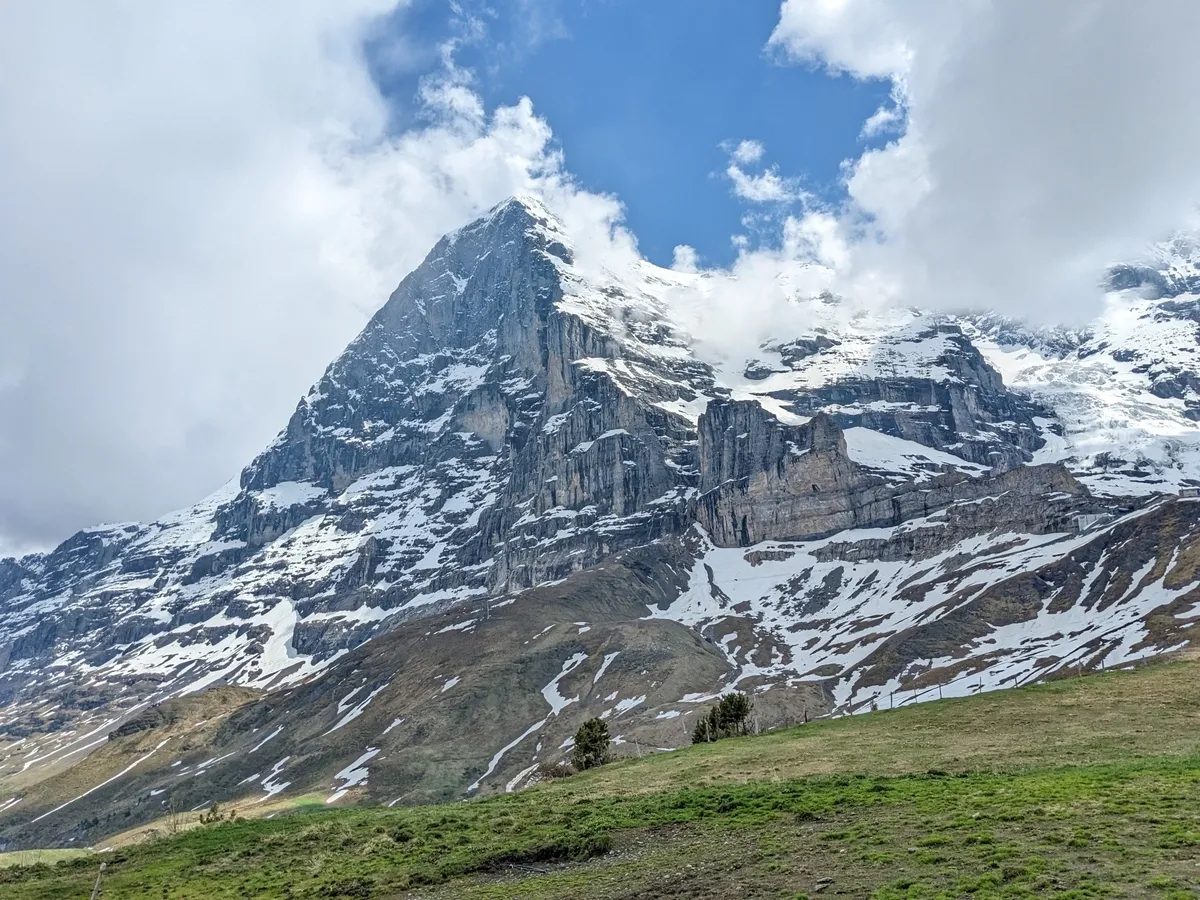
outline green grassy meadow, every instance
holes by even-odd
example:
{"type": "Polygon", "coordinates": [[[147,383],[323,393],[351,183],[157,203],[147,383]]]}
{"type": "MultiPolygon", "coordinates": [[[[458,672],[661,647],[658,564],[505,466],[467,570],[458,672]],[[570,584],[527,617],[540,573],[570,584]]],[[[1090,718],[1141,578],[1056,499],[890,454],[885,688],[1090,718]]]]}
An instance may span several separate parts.
{"type": "Polygon", "coordinates": [[[1200,663],[1178,662],[824,722],[622,762],[509,795],[439,806],[303,811],[194,829],[179,835],[60,862],[0,868],[0,896],[14,900],[87,897],[100,861],[106,862],[105,897],[112,898],[715,898],[871,897],[876,898],[1122,897],[1197,898],[1200,887],[1200,663]]]}

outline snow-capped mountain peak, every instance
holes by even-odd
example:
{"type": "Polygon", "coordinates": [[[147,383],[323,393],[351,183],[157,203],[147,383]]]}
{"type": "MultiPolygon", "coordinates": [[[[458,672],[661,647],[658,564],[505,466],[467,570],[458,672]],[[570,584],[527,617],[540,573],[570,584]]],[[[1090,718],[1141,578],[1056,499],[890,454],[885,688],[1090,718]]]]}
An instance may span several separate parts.
{"type": "MultiPolygon", "coordinates": [[[[307,393],[277,437],[220,493],[155,523],[106,526],[80,532],[50,553],[0,562],[0,694],[8,703],[0,727],[28,733],[50,697],[64,716],[122,718],[154,702],[225,683],[288,693],[293,705],[358,672],[387,632],[429,648],[470,633],[495,604],[580,585],[578,596],[608,605],[614,593],[647,598],[654,626],[626,623],[613,642],[661,625],[693,630],[678,642],[726,673],[683,693],[803,681],[846,710],[934,671],[968,670],[996,685],[1040,677],[1067,658],[1135,658],[1177,643],[1195,573],[1130,536],[1149,525],[1184,541],[1196,504],[1169,505],[1160,498],[1200,484],[1199,302],[1191,289],[1193,251],[1180,244],[1160,260],[1163,290],[1143,291],[1148,275],[1114,269],[1106,308],[1086,330],[1032,329],[1000,317],[867,308],[787,284],[788,326],[747,347],[697,335],[695,311],[737,289],[709,275],[662,269],[642,260],[610,270],[581,265],[563,223],[538,199],[519,196],[442,239],[307,393]],[[1098,604],[1120,611],[1110,629],[1089,612],[1098,604]],[[422,621],[442,614],[463,619],[425,632],[422,621]]],[[[312,742],[334,741],[386,683],[346,706],[312,742]]],[[[595,652],[583,642],[551,666],[561,679],[595,652]]],[[[66,737],[50,741],[47,760],[75,751],[66,737]]],[[[499,753],[479,779],[504,774],[499,753]]],[[[650,690],[683,686],[663,675],[650,690]]]]}

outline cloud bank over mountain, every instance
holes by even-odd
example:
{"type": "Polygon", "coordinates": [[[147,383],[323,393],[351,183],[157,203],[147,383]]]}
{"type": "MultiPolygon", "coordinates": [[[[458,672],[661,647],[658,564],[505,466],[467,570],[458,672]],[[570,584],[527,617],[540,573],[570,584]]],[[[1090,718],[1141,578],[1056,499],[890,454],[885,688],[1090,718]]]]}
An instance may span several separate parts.
{"type": "Polygon", "coordinates": [[[881,276],[892,295],[906,302],[947,307],[988,307],[1045,320],[1080,320],[1097,309],[1099,277],[1106,266],[1145,255],[1148,244],[1192,223],[1200,191],[1200,158],[1194,153],[1200,133],[1200,60],[1193,45],[1200,30],[1200,6],[1180,0],[1135,5],[1114,0],[1043,3],[1032,0],[971,0],[947,5],[907,0],[785,0],[770,46],[790,60],[863,79],[893,79],[897,104],[881,109],[865,133],[903,119],[903,135],[846,163],[848,203],[836,212],[839,230],[853,247],[853,269],[881,276]]]}
{"type": "MultiPolygon", "coordinates": [[[[79,0],[7,5],[0,11],[0,271],[0,466],[0,554],[61,539],[77,526],[114,518],[145,518],[193,501],[226,481],[286,420],[298,396],[438,238],[504,197],[558,174],[562,162],[550,146],[551,131],[526,100],[486,112],[453,62],[426,80],[414,108],[418,126],[399,134],[389,131],[390,111],[368,71],[362,44],[384,15],[398,12],[395,0],[166,4],[138,8],[79,0]]],[[[399,67],[408,49],[400,42],[388,62],[399,67]]]]}
{"type": "MultiPolygon", "coordinates": [[[[456,43],[419,47],[403,28],[408,4],[397,0],[163,6],[137,11],[73,0],[0,9],[0,207],[0,445],[0,555],[52,543],[87,523],[154,516],[194,501],[232,476],[284,423],[297,397],[440,236],[514,192],[538,193],[567,222],[583,269],[627,269],[638,257],[619,199],[579,188],[550,126],[527,97],[490,110],[455,57],[456,43]],[[402,117],[379,87],[363,48],[368,40],[391,72],[432,68],[402,117]]],[[[797,330],[792,294],[832,289],[859,303],[990,308],[1046,320],[1084,319],[1097,305],[1104,266],[1142,255],[1150,242],[1189,222],[1200,188],[1198,67],[1191,45],[1200,13],[1191,3],[958,3],[786,0],[766,50],[785,63],[893,82],[892,101],[863,123],[864,153],[844,164],[845,201],[822,204],[804,187],[803,173],[782,172],[752,134],[730,143],[723,177],[748,206],[732,267],[707,271],[706,290],[675,296],[676,317],[712,358],[745,356],[776,330],[797,330]]],[[[704,260],[681,242],[675,267],[704,271],[704,260]]],[[[462,40],[486,40],[486,22],[469,18],[462,40]]]]}

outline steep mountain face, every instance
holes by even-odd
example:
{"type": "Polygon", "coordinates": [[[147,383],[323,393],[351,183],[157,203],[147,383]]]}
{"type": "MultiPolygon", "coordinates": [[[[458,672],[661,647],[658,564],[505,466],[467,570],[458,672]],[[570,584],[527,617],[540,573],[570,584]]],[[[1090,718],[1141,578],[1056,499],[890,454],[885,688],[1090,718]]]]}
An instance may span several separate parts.
{"type": "MultiPolygon", "coordinates": [[[[545,210],[533,202],[513,202],[439,243],[300,404],[282,435],[241,473],[240,485],[160,523],[109,527],[81,533],[49,555],[7,562],[3,584],[5,672],[9,696],[34,672],[40,690],[59,664],[113,662],[113,672],[195,680],[201,667],[220,678],[262,687],[305,675],[337,653],[364,640],[388,616],[405,608],[460,602],[562,577],[618,550],[682,528],[687,459],[695,453],[688,426],[622,390],[585,360],[614,358],[634,346],[559,310],[571,254],[545,210]]],[[[706,375],[699,366],[683,380],[706,375]]]]}
{"type": "Polygon", "coordinates": [[[153,523],[90,528],[48,553],[0,562],[0,778],[13,795],[0,822],[11,840],[94,840],[123,826],[217,798],[259,802],[320,789],[332,800],[412,801],[521,786],[541,761],[561,758],[582,719],[601,714],[638,750],[684,744],[696,706],[734,685],[754,690],[764,723],[1020,683],[1082,666],[1120,665],[1186,644],[1195,614],[1200,503],[1175,495],[1200,484],[1200,365],[1190,244],[1172,244],[1157,267],[1114,269],[1105,313],[1086,330],[1034,330],[999,317],[866,309],[827,294],[791,299],[813,328],[763,344],[751,359],[706,358],[674,316],[673,297],[711,290],[710,278],[637,263],[619,274],[582,267],[564,227],[538,201],[521,197],[440,241],[300,403],[285,429],[229,486],[196,506],[153,523]],[[193,731],[187,704],[207,710],[193,731]],[[198,698],[225,697],[219,715],[198,698]]]}
{"type": "MultiPolygon", "coordinates": [[[[1044,441],[1033,419],[1048,416],[1045,410],[1027,398],[1009,393],[1000,377],[963,332],[961,325],[952,321],[917,321],[890,332],[883,341],[871,335],[871,360],[858,371],[835,375],[825,367],[840,355],[841,341],[822,334],[807,344],[795,342],[780,348],[781,358],[791,372],[803,374],[802,380],[771,391],[770,397],[782,401],[796,414],[829,413],[844,427],[863,427],[891,434],[988,466],[1009,468],[1027,462],[1044,441]],[[797,348],[820,347],[816,354],[797,354],[797,348]]],[[[755,373],[759,379],[768,369],[760,361],[755,373]]]]}
{"type": "Polygon", "coordinates": [[[845,433],[828,414],[819,413],[803,426],[782,425],[755,401],[715,402],[700,419],[701,493],[697,501],[696,517],[713,541],[722,546],[748,546],[772,539],[805,539],[851,529],[898,525],[954,505],[1014,492],[1039,510],[1027,520],[1031,527],[1073,511],[1092,509],[1079,485],[1065,468],[1054,465],[985,470],[950,457],[941,460],[942,474],[892,478],[855,460],[864,438],[869,448],[876,433],[852,428],[853,455],[845,433]],[[1056,514],[1043,507],[1042,499],[1053,498],[1056,514]]]}

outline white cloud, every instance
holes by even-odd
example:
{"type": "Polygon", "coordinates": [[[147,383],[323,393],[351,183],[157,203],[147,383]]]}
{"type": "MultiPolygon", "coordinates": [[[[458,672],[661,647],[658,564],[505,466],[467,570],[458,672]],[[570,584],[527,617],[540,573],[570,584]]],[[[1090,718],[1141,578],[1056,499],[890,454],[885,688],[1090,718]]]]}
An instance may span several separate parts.
{"type": "Polygon", "coordinates": [[[903,80],[898,75],[894,82],[888,102],[880,106],[864,123],[860,136],[864,138],[869,138],[892,132],[902,131],[906,120],[907,114],[906,92],[903,86],[903,80]]]}
{"type": "Polygon", "coordinates": [[[789,202],[797,199],[802,195],[791,181],[780,176],[775,168],[768,169],[756,175],[749,174],[735,164],[730,164],[726,170],[727,177],[732,181],[735,195],[742,199],[756,203],[774,203],[789,202]]]}
{"type": "MultiPolygon", "coordinates": [[[[1186,223],[1200,197],[1200,90],[1200,54],[1195,53],[1195,36],[1200,33],[1200,5],[1183,0],[1136,4],[1115,0],[991,0],[936,4],[911,0],[785,0],[771,44],[796,60],[865,78],[894,78],[907,115],[904,134],[884,148],[869,151],[845,169],[851,204],[841,217],[858,273],[871,270],[908,302],[949,306],[986,306],[1043,319],[1079,319],[1094,309],[1099,296],[1097,284],[1107,264],[1142,256],[1148,243],[1186,223]]],[[[873,116],[866,133],[889,120],[886,109],[873,116]]]]}
{"type": "Polygon", "coordinates": [[[729,152],[730,162],[725,171],[726,177],[732,182],[734,194],[741,199],[754,203],[788,203],[803,199],[807,195],[800,189],[798,179],[781,177],[776,166],[769,167],[757,174],[749,174],[743,167],[761,162],[765,152],[764,146],[758,141],[744,140],[731,148],[726,143],[721,146],[729,152]]]}
{"type": "Polygon", "coordinates": [[[746,139],[738,143],[731,153],[731,157],[734,162],[741,165],[751,165],[760,161],[766,150],[760,141],[746,139]]]}
{"type": "Polygon", "coordinates": [[[780,20],[770,38],[769,46],[783,49],[795,60],[826,66],[835,72],[848,72],[859,78],[890,78],[906,69],[911,55],[908,35],[890,8],[897,2],[905,4],[906,0],[784,0],[780,13],[780,20]]]}
{"type": "Polygon", "coordinates": [[[879,107],[864,123],[861,132],[862,137],[872,137],[895,129],[901,125],[904,119],[904,113],[896,107],[884,105],[879,107]]]}
{"type": "MultiPolygon", "coordinates": [[[[704,269],[704,278],[675,290],[669,297],[672,319],[691,340],[698,357],[724,370],[740,373],[747,360],[760,356],[762,344],[785,335],[794,336],[812,333],[811,308],[792,301],[798,296],[810,297],[833,286],[832,270],[814,260],[821,252],[833,249],[827,238],[804,229],[814,220],[787,218],[780,246],[751,248],[746,242],[737,242],[738,256],[728,269],[704,269]]],[[[689,271],[677,265],[678,271],[689,271]]]]}
{"type": "Polygon", "coordinates": [[[673,255],[672,268],[677,271],[689,273],[695,273],[699,271],[699,258],[697,252],[693,247],[686,245],[678,245],[673,250],[673,255]]]}
{"type": "MultiPolygon", "coordinates": [[[[610,199],[572,196],[546,126],[527,100],[487,113],[463,73],[451,69],[424,84],[420,127],[395,137],[386,133],[389,111],[369,76],[361,51],[363,36],[396,0],[123,4],[90,0],[47,0],[33,4],[0,4],[0,451],[0,539],[12,550],[57,540],[79,526],[117,518],[146,518],[196,500],[232,476],[285,422],[300,395],[439,236],[510,194],[542,184],[572,211],[582,233],[613,243],[603,219],[616,207],[610,199]]],[[[387,63],[402,70],[405,47],[400,41],[387,63]]]]}

